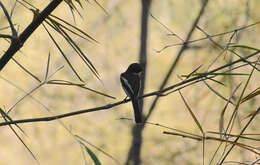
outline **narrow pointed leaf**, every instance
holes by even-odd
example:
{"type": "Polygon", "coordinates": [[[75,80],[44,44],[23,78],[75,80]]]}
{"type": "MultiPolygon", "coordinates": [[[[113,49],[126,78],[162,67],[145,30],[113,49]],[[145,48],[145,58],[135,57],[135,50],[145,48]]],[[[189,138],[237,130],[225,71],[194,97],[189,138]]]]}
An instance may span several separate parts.
{"type": "Polygon", "coordinates": [[[79,141],[79,143],[83,146],[84,146],[85,149],[93,161],[95,165],[101,165],[101,163],[97,157],[94,152],[93,152],[83,143],[79,141]]]}
{"type": "Polygon", "coordinates": [[[260,49],[251,47],[250,46],[242,45],[234,45],[229,47],[241,48],[253,50],[258,51],[260,51],[260,49]]]}
{"type": "Polygon", "coordinates": [[[197,119],[195,115],[192,111],[188,104],[182,95],[180,91],[179,90],[180,95],[186,106],[189,111],[189,112],[191,115],[196,124],[200,130],[203,135],[204,133],[204,132],[201,125],[197,119]]]}
{"type": "Polygon", "coordinates": [[[258,87],[258,88],[254,90],[254,91],[250,93],[242,99],[241,103],[245,102],[259,95],[260,95],[260,87],[258,87]]]}
{"type": "Polygon", "coordinates": [[[43,23],[43,25],[44,27],[50,37],[54,43],[55,45],[58,49],[68,64],[72,70],[73,71],[80,81],[84,82],[74,68],[67,57],[66,56],[65,54],[60,47],[53,37],[47,29],[43,23]]]}

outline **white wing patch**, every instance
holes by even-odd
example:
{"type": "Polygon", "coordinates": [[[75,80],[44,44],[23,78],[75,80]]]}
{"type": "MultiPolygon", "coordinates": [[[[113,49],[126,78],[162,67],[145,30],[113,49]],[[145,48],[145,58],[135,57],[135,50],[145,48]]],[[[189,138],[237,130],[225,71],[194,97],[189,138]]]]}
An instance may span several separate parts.
{"type": "MultiPolygon", "coordinates": [[[[120,78],[124,81],[124,82],[127,87],[131,90],[132,94],[134,93],[134,92],[131,86],[128,82],[128,80],[123,77],[120,78]]],[[[131,96],[127,91],[123,88],[127,95],[130,96],[131,96]]]]}

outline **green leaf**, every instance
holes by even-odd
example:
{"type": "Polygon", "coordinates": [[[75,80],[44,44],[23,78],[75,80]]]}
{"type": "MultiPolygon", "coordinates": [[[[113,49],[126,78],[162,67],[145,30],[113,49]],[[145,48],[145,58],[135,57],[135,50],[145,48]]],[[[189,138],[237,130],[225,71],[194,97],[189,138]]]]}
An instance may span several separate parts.
{"type": "Polygon", "coordinates": [[[101,163],[95,154],[85,145],[84,146],[85,148],[91,158],[95,164],[96,165],[101,165],[101,163]]]}
{"type": "Polygon", "coordinates": [[[232,47],[239,48],[250,49],[251,50],[260,51],[260,49],[254,48],[249,46],[243,45],[232,45],[234,46],[229,46],[232,47]]]}

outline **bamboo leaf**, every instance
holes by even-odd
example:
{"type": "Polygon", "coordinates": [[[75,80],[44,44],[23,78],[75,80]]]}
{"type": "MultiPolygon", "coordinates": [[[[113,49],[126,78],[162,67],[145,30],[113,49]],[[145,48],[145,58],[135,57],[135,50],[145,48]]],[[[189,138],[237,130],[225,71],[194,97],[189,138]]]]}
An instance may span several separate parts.
{"type": "Polygon", "coordinates": [[[246,96],[242,99],[241,103],[245,102],[259,95],[260,95],[260,87],[259,87],[253,91],[246,96]]]}
{"type": "Polygon", "coordinates": [[[101,165],[101,163],[97,157],[94,153],[95,152],[92,152],[86,145],[84,146],[91,158],[95,164],[96,165],[101,165]]]}
{"type": "Polygon", "coordinates": [[[191,109],[182,95],[180,91],[179,92],[180,94],[182,99],[184,102],[186,106],[189,111],[189,112],[191,115],[193,119],[199,128],[202,134],[204,134],[204,132],[201,125],[194,114],[191,109]]]}
{"type": "Polygon", "coordinates": [[[220,118],[219,121],[219,131],[221,134],[220,133],[220,138],[222,138],[222,133],[224,133],[225,132],[224,127],[224,117],[227,107],[229,103],[229,102],[233,96],[234,96],[236,92],[239,88],[241,84],[241,82],[234,90],[232,93],[232,94],[229,98],[228,100],[230,100],[226,102],[226,104],[221,112],[220,118]]]}
{"type": "MultiPolygon", "coordinates": [[[[206,72],[204,73],[195,73],[191,76],[204,76],[213,75],[217,75],[228,76],[226,75],[235,76],[248,76],[251,74],[239,73],[218,73],[206,72]]],[[[181,75],[181,77],[190,77],[190,75],[181,75]]]]}
{"type": "MultiPolygon", "coordinates": [[[[23,145],[33,158],[37,163],[38,164],[40,164],[39,161],[34,154],[30,149],[19,135],[12,126],[13,125],[8,125],[9,127],[18,139],[23,145]]],[[[8,119],[9,121],[13,121],[12,120],[0,107],[0,112],[3,118],[7,123],[8,119]]],[[[23,133],[23,131],[20,127],[19,128],[17,124],[17,126],[23,133]]]]}
{"type": "Polygon", "coordinates": [[[50,57],[50,53],[49,51],[48,58],[46,68],[45,78],[43,79],[46,81],[48,76],[49,70],[50,57]]]}
{"type": "Polygon", "coordinates": [[[63,80],[50,80],[46,83],[49,84],[63,85],[74,86],[85,89],[100,95],[114,99],[116,99],[116,98],[112,96],[96,90],[86,87],[86,84],[82,83],[74,83],[69,81],[63,80]]]}
{"type": "Polygon", "coordinates": [[[60,47],[53,37],[45,26],[43,23],[43,25],[44,27],[50,38],[51,38],[55,45],[58,49],[68,64],[72,70],[81,82],[84,82],[77,72],[72,65],[69,60],[66,56],[65,54],[60,47]]]}
{"type": "Polygon", "coordinates": [[[77,135],[73,135],[77,138],[77,140],[84,148],[85,144],[85,143],[91,146],[92,147],[93,147],[97,150],[101,152],[101,153],[115,161],[116,164],[122,164],[120,162],[111,155],[106,152],[100,148],[99,148],[91,143],[85,139],[77,135]]]}
{"type": "Polygon", "coordinates": [[[83,146],[84,146],[85,149],[95,164],[96,165],[101,165],[101,163],[98,158],[93,151],[90,150],[85,144],[80,141],[78,142],[83,146]]]}
{"type": "Polygon", "coordinates": [[[251,50],[260,51],[260,49],[254,48],[249,46],[243,45],[232,45],[234,46],[229,46],[232,47],[239,48],[250,49],[251,50]]]}

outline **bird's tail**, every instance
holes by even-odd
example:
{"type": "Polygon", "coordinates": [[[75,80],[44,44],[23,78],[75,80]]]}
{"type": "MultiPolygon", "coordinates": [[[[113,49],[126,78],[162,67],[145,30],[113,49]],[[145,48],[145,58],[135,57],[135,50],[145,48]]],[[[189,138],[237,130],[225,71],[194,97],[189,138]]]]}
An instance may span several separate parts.
{"type": "Polygon", "coordinates": [[[132,102],[133,107],[134,111],[134,121],[137,123],[141,123],[142,121],[142,115],[140,110],[139,105],[138,99],[133,99],[132,102]]]}

